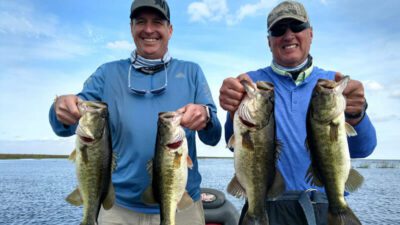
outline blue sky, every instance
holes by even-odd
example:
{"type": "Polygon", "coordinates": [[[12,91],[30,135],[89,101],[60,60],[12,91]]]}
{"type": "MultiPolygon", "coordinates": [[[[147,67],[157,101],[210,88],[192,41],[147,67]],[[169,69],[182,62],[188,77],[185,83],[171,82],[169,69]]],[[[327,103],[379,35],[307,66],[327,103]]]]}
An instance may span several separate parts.
{"type": "MultiPolygon", "coordinates": [[[[72,0],[64,1],[42,0],[0,0],[0,134],[0,153],[69,154],[74,146],[74,138],[58,138],[52,131],[48,122],[48,111],[51,103],[56,95],[79,92],[84,81],[103,63],[128,57],[134,47],[129,28],[129,18],[130,0],[107,1],[103,0],[72,0]]],[[[369,158],[384,159],[400,159],[400,152],[397,148],[400,135],[400,77],[398,67],[400,63],[400,17],[398,13],[400,1],[394,0],[377,1],[367,0],[310,0],[302,1],[308,11],[314,31],[314,36],[311,53],[317,66],[327,69],[339,71],[363,82],[369,104],[368,113],[376,128],[378,135],[378,147],[369,158]]],[[[270,65],[271,56],[266,40],[266,15],[278,1],[272,0],[170,0],[171,18],[174,30],[169,49],[173,57],[198,62],[203,69],[213,93],[214,101],[218,105],[218,92],[224,78],[270,65]]],[[[231,156],[222,138],[218,146],[212,148],[199,144],[199,155],[231,156]]],[[[218,115],[222,124],[225,119],[225,112],[219,107],[218,115]]]]}

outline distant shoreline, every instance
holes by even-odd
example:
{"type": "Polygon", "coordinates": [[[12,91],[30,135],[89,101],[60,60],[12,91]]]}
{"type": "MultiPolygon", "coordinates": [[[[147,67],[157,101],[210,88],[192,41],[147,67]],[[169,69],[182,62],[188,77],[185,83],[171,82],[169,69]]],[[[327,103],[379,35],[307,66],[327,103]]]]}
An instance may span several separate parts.
{"type": "MultiPolygon", "coordinates": [[[[12,154],[0,153],[0,160],[17,159],[66,159],[70,156],[68,155],[60,155],[40,154],[12,154]]],[[[359,159],[352,159],[352,161],[362,161],[364,160],[369,161],[367,160],[374,161],[399,161],[400,159],[367,159],[361,158],[359,159]]],[[[201,159],[233,159],[233,157],[229,157],[207,156],[199,156],[196,158],[201,159]]]]}
{"type": "MultiPolygon", "coordinates": [[[[39,154],[8,154],[0,153],[0,160],[15,159],[62,159],[70,157],[67,155],[57,155],[39,154]]],[[[233,157],[215,157],[211,156],[209,157],[203,156],[199,156],[198,159],[233,159],[233,157]]]]}
{"type": "Polygon", "coordinates": [[[37,154],[1,154],[0,152],[0,160],[17,159],[47,159],[52,158],[50,159],[56,158],[61,159],[68,158],[68,155],[55,155],[37,154]]]}

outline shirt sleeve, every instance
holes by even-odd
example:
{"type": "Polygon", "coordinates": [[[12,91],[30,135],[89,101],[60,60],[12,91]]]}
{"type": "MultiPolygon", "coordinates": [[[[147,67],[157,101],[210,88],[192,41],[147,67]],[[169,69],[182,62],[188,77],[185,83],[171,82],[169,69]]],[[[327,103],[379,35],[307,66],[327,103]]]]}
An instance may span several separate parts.
{"type": "MultiPolygon", "coordinates": [[[[85,81],[83,89],[80,93],[77,94],[78,97],[84,100],[96,100],[101,101],[101,99],[104,81],[103,76],[102,68],[100,67],[85,81]]],[[[52,128],[55,134],[62,137],[66,137],[74,135],[76,130],[77,124],[71,125],[72,126],[65,125],[58,121],[56,117],[55,109],[54,108],[54,104],[52,104],[49,111],[49,121],[52,128]]]]}
{"type": "Polygon", "coordinates": [[[199,138],[203,143],[208,145],[215,146],[219,141],[221,137],[222,130],[221,129],[221,125],[217,116],[217,109],[214,103],[210,89],[203,72],[199,66],[197,72],[197,77],[198,81],[196,91],[196,104],[200,104],[207,105],[210,111],[210,120],[205,128],[199,131],[198,132],[199,138]]]}
{"type": "Polygon", "coordinates": [[[348,140],[349,147],[351,158],[364,158],[370,155],[374,150],[377,144],[377,142],[376,131],[369,118],[367,114],[366,114],[359,124],[358,124],[354,127],[357,133],[357,135],[352,137],[349,137],[348,140]]]}

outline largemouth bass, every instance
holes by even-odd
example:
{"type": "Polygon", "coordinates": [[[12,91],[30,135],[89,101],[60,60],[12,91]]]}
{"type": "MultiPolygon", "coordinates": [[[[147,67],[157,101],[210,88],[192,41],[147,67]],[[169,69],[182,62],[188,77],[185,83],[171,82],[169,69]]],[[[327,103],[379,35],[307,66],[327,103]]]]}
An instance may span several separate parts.
{"type": "Polygon", "coordinates": [[[345,190],[349,191],[353,191],[360,187],[363,181],[363,177],[355,170],[351,168],[350,154],[348,148],[347,135],[352,136],[356,135],[356,131],[349,124],[345,123],[344,111],[346,107],[346,100],[342,93],[346,86],[350,78],[345,76],[341,81],[337,82],[330,80],[320,79],[317,83],[312,96],[307,117],[307,144],[310,151],[311,159],[312,163],[307,173],[306,180],[312,184],[325,187],[326,192],[329,204],[328,221],[328,225],[358,225],[362,224],[349,207],[345,200],[344,195],[345,190]]]}
{"type": "Polygon", "coordinates": [[[112,171],[115,166],[111,145],[108,126],[108,112],[106,103],[85,101],[79,100],[78,105],[81,115],[76,132],[76,149],[70,154],[70,159],[75,161],[76,171],[78,182],[78,188],[65,199],[70,203],[77,206],[83,205],[83,217],[81,225],[93,225],[97,224],[97,220],[101,205],[105,209],[109,209],[114,205],[115,196],[111,178],[112,171]]]}
{"type": "Polygon", "coordinates": [[[188,175],[188,168],[192,168],[193,164],[188,154],[188,147],[185,132],[180,125],[182,114],[177,112],[163,112],[159,114],[158,125],[155,154],[154,158],[149,164],[148,170],[152,178],[152,183],[151,188],[147,189],[144,195],[144,202],[149,204],[157,202],[160,206],[160,213],[161,225],[175,225],[176,209],[183,209],[192,205],[193,201],[186,191],[186,187],[188,175]]]}
{"type": "Polygon", "coordinates": [[[234,116],[234,133],[229,141],[228,146],[234,148],[234,159],[235,175],[228,186],[227,191],[234,196],[239,197],[246,197],[248,204],[248,208],[241,225],[260,224],[269,225],[268,216],[265,207],[267,197],[276,197],[284,191],[285,187],[283,179],[276,167],[278,156],[278,144],[276,139],[274,109],[274,88],[272,83],[264,82],[257,82],[255,87],[253,83],[243,79],[241,82],[247,92],[234,116]]]}

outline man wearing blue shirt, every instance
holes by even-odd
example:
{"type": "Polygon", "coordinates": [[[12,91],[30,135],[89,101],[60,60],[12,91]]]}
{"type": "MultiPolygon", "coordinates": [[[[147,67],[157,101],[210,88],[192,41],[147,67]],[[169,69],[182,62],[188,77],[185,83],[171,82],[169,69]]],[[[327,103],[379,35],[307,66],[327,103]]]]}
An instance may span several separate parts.
{"type": "MultiPolygon", "coordinates": [[[[225,79],[220,90],[220,104],[222,108],[228,111],[227,119],[225,125],[225,138],[227,142],[233,133],[233,125],[232,118],[240,103],[245,91],[240,82],[243,79],[249,79],[255,82],[260,81],[267,81],[274,84],[275,98],[275,109],[276,131],[277,138],[282,144],[278,163],[278,167],[285,179],[286,191],[280,200],[267,202],[267,210],[271,225],[277,224],[284,225],[327,224],[327,205],[326,198],[319,199],[320,193],[324,193],[324,189],[313,186],[305,180],[306,172],[310,164],[310,157],[305,145],[306,135],[306,116],[313,89],[319,78],[339,81],[343,76],[337,72],[324,70],[314,66],[312,58],[309,53],[313,36],[313,32],[306,11],[301,3],[293,1],[284,1],[275,7],[268,16],[268,42],[273,58],[271,66],[243,74],[235,78],[229,78],[225,79]],[[314,190],[318,191],[308,195],[307,190],[314,190]],[[301,196],[308,196],[312,199],[304,200],[301,196]],[[311,201],[318,203],[311,205],[311,201]]],[[[372,153],[377,143],[375,130],[366,113],[367,104],[362,83],[351,79],[343,93],[347,100],[345,112],[346,121],[354,127],[358,135],[348,138],[350,154],[352,158],[361,158],[366,157],[372,153]]],[[[242,213],[242,217],[246,210],[246,205],[242,213]]]]}
{"type": "Polygon", "coordinates": [[[109,112],[109,124],[112,137],[112,147],[117,156],[117,166],[112,176],[112,181],[116,194],[116,204],[109,210],[101,210],[98,223],[102,225],[115,224],[160,224],[159,207],[146,205],[142,201],[142,194],[150,184],[146,166],[147,162],[153,158],[156,138],[158,113],[168,111],[178,111],[183,113],[181,124],[185,129],[190,156],[193,162],[193,167],[189,172],[187,185],[186,189],[194,201],[194,205],[177,213],[177,224],[183,225],[192,224],[204,224],[204,214],[200,198],[200,189],[201,177],[199,173],[195,141],[197,132],[200,140],[207,145],[215,145],[219,142],[221,135],[221,126],[216,115],[216,110],[207,81],[200,67],[196,63],[175,59],[170,56],[168,50],[168,42],[172,35],[173,28],[170,22],[170,11],[166,1],[142,0],[135,0],[131,6],[131,31],[136,47],[130,58],[103,64],[87,79],[81,92],[76,95],[64,95],[56,98],[55,102],[51,107],[49,116],[51,125],[56,134],[62,136],[70,136],[74,134],[80,116],[77,106],[78,98],[85,100],[97,100],[107,103],[109,112]]]}

